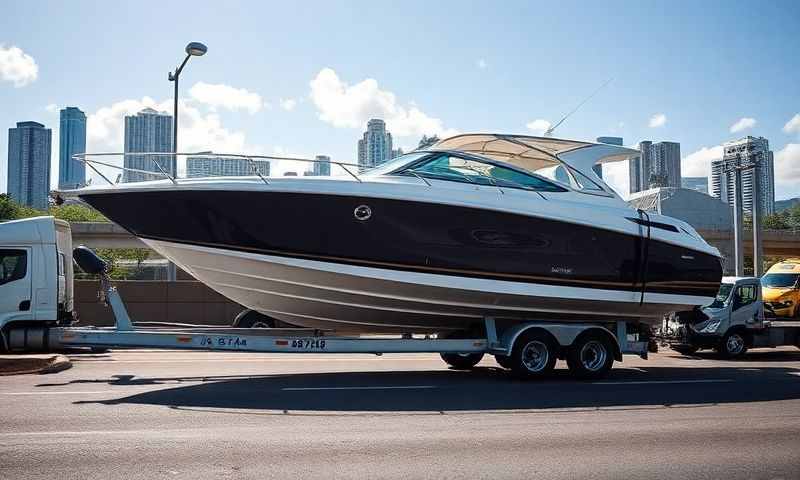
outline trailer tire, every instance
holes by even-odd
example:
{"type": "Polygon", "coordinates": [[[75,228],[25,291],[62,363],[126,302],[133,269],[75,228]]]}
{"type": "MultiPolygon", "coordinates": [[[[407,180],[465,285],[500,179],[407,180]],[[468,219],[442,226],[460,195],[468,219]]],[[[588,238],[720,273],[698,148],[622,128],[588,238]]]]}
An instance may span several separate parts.
{"type": "Polygon", "coordinates": [[[540,378],[549,375],[554,368],[558,355],[558,344],[549,333],[539,330],[525,331],[515,340],[510,359],[511,369],[515,376],[524,379],[540,378]]]}
{"type": "Polygon", "coordinates": [[[496,362],[503,368],[511,370],[513,367],[513,357],[506,355],[494,355],[496,362]]]}
{"type": "Polygon", "coordinates": [[[483,353],[441,353],[440,355],[443,361],[449,365],[454,369],[459,370],[469,370],[476,366],[482,359],[484,355],[483,353]]]}
{"type": "Polygon", "coordinates": [[[611,344],[606,336],[594,333],[587,333],[579,336],[567,350],[566,358],[568,367],[571,373],[575,376],[581,378],[599,378],[606,375],[613,366],[614,358],[614,346],[611,344]]]}
{"type": "Polygon", "coordinates": [[[717,349],[717,351],[722,358],[731,359],[738,358],[744,355],[747,350],[747,338],[745,334],[739,330],[734,330],[726,333],[717,349]]]}
{"type": "Polygon", "coordinates": [[[276,324],[275,319],[272,318],[254,310],[246,309],[239,313],[234,320],[232,326],[235,328],[275,328],[276,324]]]}

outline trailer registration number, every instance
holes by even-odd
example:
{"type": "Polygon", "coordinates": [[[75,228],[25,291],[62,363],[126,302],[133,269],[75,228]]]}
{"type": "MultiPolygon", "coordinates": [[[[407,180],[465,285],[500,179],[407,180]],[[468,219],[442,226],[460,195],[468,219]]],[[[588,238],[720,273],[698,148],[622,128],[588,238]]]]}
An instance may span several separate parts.
{"type": "Polygon", "coordinates": [[[324,350],[326,346],[326,341],[319,339],[299,339],[291,341],[291,348],[295,349],[308,350],[324,350]]]}
{"type": "Polygon", "coordinates": [[[233,336],[234,337],[229,337],[203,337],[200,342],[201,346],[211,348],[232,348],[247,347],[247,339],[233,336]]]}

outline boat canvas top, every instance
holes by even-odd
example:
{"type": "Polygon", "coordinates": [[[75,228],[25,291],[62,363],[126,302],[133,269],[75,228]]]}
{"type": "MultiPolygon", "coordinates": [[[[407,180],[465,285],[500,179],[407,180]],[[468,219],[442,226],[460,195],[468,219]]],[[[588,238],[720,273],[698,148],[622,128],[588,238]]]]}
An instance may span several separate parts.
{"type": "Polygon", "coordinates": [[[444,139],[430,147],[430,150],[457,150],[487,157],[511,164],[529,171],[535,172],[545,168],[555,166],[563,162],[587,175],[592,165],[622,161],[639,154],[638,150],[621,146],[566,139],[520,135],[496,134],[463,134],[444,139]]]}

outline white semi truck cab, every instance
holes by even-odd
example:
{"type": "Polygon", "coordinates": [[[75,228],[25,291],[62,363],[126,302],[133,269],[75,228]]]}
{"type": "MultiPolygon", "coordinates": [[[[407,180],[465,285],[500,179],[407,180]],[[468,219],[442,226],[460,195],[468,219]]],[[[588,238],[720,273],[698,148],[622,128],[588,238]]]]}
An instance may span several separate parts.
{"type": "MultiPolygon", "coordinates": [[[[31,219],[11,221],[0,224],[0,332],[8,332],[11,325],[71,325],[75,319],[73,313],[73,281],[72,244],[70,227],[67,222],[50,217],[38,217],[31,219]]],[[[3,335],[2,341],[7,343],[7,338],[3,335]]]]}
{"type": "Polygon", "coordinates": [[[792,345],[800,347],[800,319],[777,318],[765,312],[760,279],[755,277],[724,277],[719,291],[714,301],[698,311],[688,312],[677,312],[665,320],[663,331],[672,349],[685,354],[693,354],[701,349],[715,349],[722,355],[729,358],[741,356],[750,348],[759,348],[792,345]]]}

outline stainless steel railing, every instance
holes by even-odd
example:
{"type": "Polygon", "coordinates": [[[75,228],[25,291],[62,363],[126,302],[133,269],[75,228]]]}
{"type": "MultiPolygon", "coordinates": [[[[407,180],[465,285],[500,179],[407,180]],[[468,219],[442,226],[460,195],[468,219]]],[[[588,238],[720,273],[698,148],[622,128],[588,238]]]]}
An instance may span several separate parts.
{"type": "MultiPolygon", "coordinates": [[[[111,185],[119,184],[119,175],[114,182],[104,174],[99,167],[110,168],[130,173],[167,179],[176,185],[189,177],[181,178],[178,174],[177,161],[178,157],[193,158],[199,158],[239,160],[247,162],[250,168],[250,172],[261,179],[265,184],[270,184],[269,175],[265,176],[257,162],[264,161],[287,161],[313,163],[326,163],[337,166],[358,182],[363,182],[358,173],[358,165],[350,163],[326,160],[279,156],[206,153],[138,152],[131,152],[127,153],[82,153],[73,155],[73,159],[84,163],[93,171],[111,185]],[[145,163],[152,163],[155,169],[149,170],[124,166],[126,158],[144,159],[145,163]],[[170,161],[175,158],[175,172],[170,173],[171,168],[165,168],[160,160],[164,158],[170,161]],[[123,166],[101,160],[108,158],[118,158],[123,157],[123,166]]],[[[212,176],[233,176],[227,174],[212,176]]]]}

